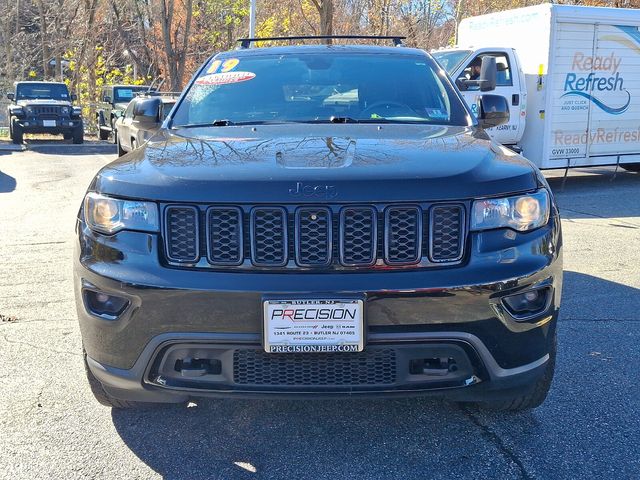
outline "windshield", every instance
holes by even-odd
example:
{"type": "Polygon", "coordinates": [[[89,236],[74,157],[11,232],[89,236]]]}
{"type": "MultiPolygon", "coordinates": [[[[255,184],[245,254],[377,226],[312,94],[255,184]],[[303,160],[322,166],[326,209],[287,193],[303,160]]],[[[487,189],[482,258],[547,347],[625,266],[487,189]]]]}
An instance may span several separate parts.
{"type": "Polygon", "coordinates": [[[18,100],[35,99],[69,100],[69,95],[67,87],[65,84],[34,83],[32,84],[18,84],[16,90],[16,97],[18,100]]]}
{"type": "Polygon", "coordinates": [[[470,50],[457,50],[453,51],[449,51],[433,52],[432,55],[448,73],[449,75],[453,75],[454,71],[471,52],[470,50]]]}
{"type": "Polygon", "coordinates": [[[128,102],[134,97],[136,93],[145,92],[149,90],[149,87],[145,86],[129,86],[125,87],[120,87],[114,88],[114,103],[128,102]]]}
{"type": "Polygon", "coordinates": [[[212,60],[194,82],[173,116],[173,127],[203,125],[229,125],[247,123],[314,122],[374,122],[425,123],[445,125],[468,125],[467,113],[446,79],[441,76],[430,59],[416,55],[305,53],[292,55],[265,55],[212,60]]]}

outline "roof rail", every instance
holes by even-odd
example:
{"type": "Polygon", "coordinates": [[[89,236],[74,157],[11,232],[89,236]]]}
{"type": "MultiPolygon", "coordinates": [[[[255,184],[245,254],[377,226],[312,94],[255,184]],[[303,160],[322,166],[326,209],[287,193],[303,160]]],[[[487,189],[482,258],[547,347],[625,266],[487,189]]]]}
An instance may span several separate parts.
{"type": "Polygon", "coordinates": [[[403,41],[407,37],[394,35],[392,36],[360,35],[317,35],[313,36],[300,36],[278,37],[245,38],[243,38],[237,40],[240,44],[239,48],[244,49],[249,48],[252,42],[263,41],[283,41],[306,40],[337,39],[347,39],[392,40],[394,46],[403,46],[403,41]]]}

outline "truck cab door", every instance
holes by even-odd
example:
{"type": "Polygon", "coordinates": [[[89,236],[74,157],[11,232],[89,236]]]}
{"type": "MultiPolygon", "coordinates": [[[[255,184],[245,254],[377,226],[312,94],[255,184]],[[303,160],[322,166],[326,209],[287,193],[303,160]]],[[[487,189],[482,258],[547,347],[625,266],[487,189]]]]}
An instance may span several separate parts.
{"type": "MultiPolygon", "coordinates": [[[[481,50],[474,56],[467,63],[459,72],[458,79],[463,80],[474,80],[478,78],[482,56],[492,56],[496,58],[497,72],[496,89],[488,93],[502,96],[506,98],[510,111],[510,118],[508,123],[486,130],[492,139],[502,144],[511,145],[518,143],[522,132],[521,124],[524,120],[524,115],[520,115],[526,100],[526,93],[521,89],[518,64],[507,52],[501,51],[481,50]]],[[[461,90],[462,95],[474,114],[477,115],[478,97],[482,94],[478,86],[468,85],[461,90]]],[[[465,82],[456,82],[461,86],[465,82]]]]}

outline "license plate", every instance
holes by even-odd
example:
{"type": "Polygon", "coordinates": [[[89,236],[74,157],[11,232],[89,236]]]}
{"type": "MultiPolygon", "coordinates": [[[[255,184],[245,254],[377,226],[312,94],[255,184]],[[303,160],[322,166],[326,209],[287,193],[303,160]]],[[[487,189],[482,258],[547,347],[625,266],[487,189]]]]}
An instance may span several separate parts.
{"type": "Polygon", "coordinates": [[[363,323],[363,301],[351,299],[345,300],[268,300],[264,302],[264,345],[265,351],[270,353],[355,352],[362,351],[364,347],[363,323]]]}
{"type": "Polygon", "coordinates": [[[54,120],[43,120],[43,126],[46,127],[56,127],[56,121],[54,120]]]}

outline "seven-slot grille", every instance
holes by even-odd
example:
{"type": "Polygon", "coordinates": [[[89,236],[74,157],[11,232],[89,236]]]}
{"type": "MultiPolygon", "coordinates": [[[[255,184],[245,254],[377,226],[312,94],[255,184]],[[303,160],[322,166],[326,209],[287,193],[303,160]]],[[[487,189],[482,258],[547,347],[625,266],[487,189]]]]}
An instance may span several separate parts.
{"type": "Polygon", "coordinates": [[[60,115],[61,111],[61,107],[57,106],[42,105],[40,106],[31,106],[34,115],[39,116],[48,116],[52,115],[55,116],[60,115]]]}
{"type": "Polygon", "coordinates": [[[374,265],[402,266],[458,263],[464,255],[465,211],[463,204],[438,204],[430,206],[410,205],[329,207],[321,206],[282,207],[278,206],[255,207],[225,206],[202,207],[178,205],[168,205],[164,210],[165,254],[170,263],[223,267],[320,268],[370,267],[374,265]]]}

